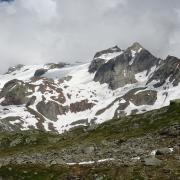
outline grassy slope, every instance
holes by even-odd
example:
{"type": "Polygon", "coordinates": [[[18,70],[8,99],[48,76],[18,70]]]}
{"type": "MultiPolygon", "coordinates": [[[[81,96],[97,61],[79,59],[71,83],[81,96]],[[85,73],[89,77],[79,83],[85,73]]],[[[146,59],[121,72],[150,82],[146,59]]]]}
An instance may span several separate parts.
{"type": "MultiPolygon", "coordinates": [[[[180,123],[180,106],[177,102],[177,104],[173,104],[169,107],[166,107],[159,110],[156,110],[139,115],[135,115],[119,119],[115,119],[107,122],[100,125],[96,128],[92,130],[82,127],[74,129],[67,133],[62,135],[58,135],[36,131],[32,132],[6,133],[1,133],[0,136],[1,139],[6,139],[4,145],[8,144],[8,140],[19,137],[23,138],[34,137],[38,141],[34,144],[28,144],[23,141],[23,142],[15,147],[11,148],[7,145],[7,147],[0,150],[0,157],[21,152],[29,152],[27,153],[35,152],[48,151],[52,149],[57,149],[66,148],[80,144],[99,143],[104,139],[109,140],[115,140],[113,139],[123,140],[123,141],[132,137],[139,137],[143,136],[148,133],[154,132],[170,125],[174,123],[180,123]]],[[[19,167],[21,166],[13,167],[5,167],[0,169],[0,175],[7,178],[12,176],[15,179],[21,179],[21,177],[25,177],[31,179],[67,179],[71,179],[71,174],[78,174],[84,175],[85,179],[94,179],[96,174],[104,179],[115,179],[121,177],[126,177],[128,179],[143,179],[143,174],[149,174],[149,178],[152,174],[147,171],[157,174],[156,180],[160,175],[160,180],[163,172],[162,168],[142,167],[142,165],[138,165],[135,167],[116,167],[115,165],[109,166],[103,165],[95,167],[81,167],[77,166],[73,167],[54,167],[46,168],[38,165],[36,166],[19,167]]],[[[171,168],[177,169],[178,166],[172,157],[168,158],[167,162],[171,168]]],[[[173,180],[174,175],[172,172],[171,176],[173,180]]]]}

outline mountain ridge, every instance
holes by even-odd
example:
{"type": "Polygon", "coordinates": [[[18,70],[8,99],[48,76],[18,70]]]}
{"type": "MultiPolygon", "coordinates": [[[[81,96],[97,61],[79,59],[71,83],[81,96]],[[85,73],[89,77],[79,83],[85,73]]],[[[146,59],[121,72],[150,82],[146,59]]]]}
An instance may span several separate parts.
{"type": "Polygon", "coordinates": [[[70,65],[65,63],[51,63],[44,65],[31,65],[33,66],[20,65],[10,68],[6,74],[0,76],[0,115],[1,129],[5,129],[9,131],[37,129],[62,133],[63,132],[77,126],[84,126],[102,123],[110,119],[140,113],[159,108],[169,105],[171,100],[180,98],[179,88],[180,90],[180,60],[174,56],[169,56],[164,60],[155,57],[149,51],[142,47],[139,43],[136,42],[125,50],[121,50],[117,45],[113,47],[96,53],[91,63],[70,65]]]}

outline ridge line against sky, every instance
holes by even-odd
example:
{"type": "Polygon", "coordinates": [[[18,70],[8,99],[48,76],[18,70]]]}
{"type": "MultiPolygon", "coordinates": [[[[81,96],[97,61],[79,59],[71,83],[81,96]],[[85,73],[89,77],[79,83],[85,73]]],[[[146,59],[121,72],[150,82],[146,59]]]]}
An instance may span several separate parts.
{"type": "Polygon", "coordinates": [[[25,64],[36,64],[50,62],[58,62],[62,61],[69,62],[82,61],[86,62],[91,60],[95,52],[116,45],[123,49],[126,48],[136,41],[140,42],[143,46],[157,56],[165,58],[169,54],[180,57],[180,0],[121,0],[60,0],[15,0],[9,3],[1,0],[0,7],[0,61],[1,63],[0,72],[2,72],[10,66],[20,63],[25,64]]]}

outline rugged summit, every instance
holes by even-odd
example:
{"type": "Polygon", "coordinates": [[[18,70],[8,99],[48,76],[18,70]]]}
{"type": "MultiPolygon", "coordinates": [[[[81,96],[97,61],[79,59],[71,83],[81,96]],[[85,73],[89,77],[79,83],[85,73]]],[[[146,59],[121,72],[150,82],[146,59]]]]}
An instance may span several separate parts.
{"type": "Polygon", "coordinates": [[[51,63],[43,65],[20,65],[10,68],[6,74],[0,76],[0,129],[11,131],[37,129],[61,133],[74,127],[79,126],[95,125],[101,123],[110,119],[125,116],[132,114],[137,114],[156,109],[169,105],[170,100],[180,98],[180,59],[169,55],[165,60],[157,58],[144,48],[140,44],[136,42],[125,50],[123,50],[116,46],[96,53],[91,63],[83,64],[74,64],[70,65],[65,63],[51,63]]]}
{"type": "Polygon", "coordinates": [[[139,43],[135,43],[130,47],[128,48],[120,54],[107,62],[100,66],[96,72],[94,79],[94,81],[98,81],[102,84],[107,83],[112,90],[116,89],[120,87],[122,87],[128,84],[136,83],[137,81],[135,77],[135,74],[142,72],[146,70],[147,70],[147,76],[150,72],[152,67],[154,67],[158,64],[160,60],[155,57],[149,52],[143,48],[142,47],[139,43]]]}
{"type": "Polygon", "coordinates": [[[180,81],[180,59],[177,58],[172,56],[168,56],[160,65],[158,69],[154,72],[153,76],[149,79],[148,83],[152,82],[153,80],[155,81],[159,81],[153,86],[159,87],[166,83],[166,81],[172,83],[173,86],[178,86],[178,85],[180,81]]]}
{"type": "Polygon", "coordinates": [[[94,58],[89,67],[89,72],[92,73],[96,72],[101,66],[102,65],[105,63],[106,63],[107,60],[112,59],[118,55],[121,54],[122,51],[121,50],[118,46],[114,46],[114,47],[98,52],[95,54],[94,58]]]}

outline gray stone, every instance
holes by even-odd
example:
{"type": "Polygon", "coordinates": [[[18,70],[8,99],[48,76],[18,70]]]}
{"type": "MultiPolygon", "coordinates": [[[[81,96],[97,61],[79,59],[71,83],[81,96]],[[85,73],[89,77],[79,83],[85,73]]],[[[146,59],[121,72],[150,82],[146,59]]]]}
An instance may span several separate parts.
{"type": "Polygon", "coordinates": [[[140,155],[144,154],[145,152],[145,150],[143,149],[138,149],[140,148],[136,149],[135,150],[135,154],[140,155]]]}
{"type": "Polygon", "coordinates": [[[88,146],[90,147],[85,147],[83,150],[84,153],[86,154],[90,154],[94,153],[95,149],[94,146],[88,146]]]}
{"type": "Polygon", "coordinates": [[[23,143],[23,139],[20,137],[17,138],[11,142],[9,146],[12,147],[14,147],[23,143]]]}
{"type": "Polygon", "coordinates": [[[172,152],[169,148],[165,147],[165,148],[158,149],[156,152],[156,155],[165,155],[173,153],[172,152]]]}
{"type": "Polygon", "coordinates": [[[62,158],[56,158],[56,160],[57,164],[61,165],[66,163],[65,162],[62,158]]]}
{"type": "Polygon", "coordinates": [[[144,164],[147,166],[160,166],[164,163],[162,161],[154,157],[146,157],[148,158],[144,158],[144,164]]]}

